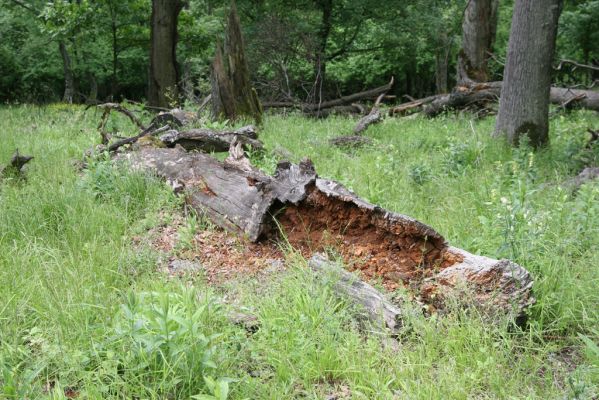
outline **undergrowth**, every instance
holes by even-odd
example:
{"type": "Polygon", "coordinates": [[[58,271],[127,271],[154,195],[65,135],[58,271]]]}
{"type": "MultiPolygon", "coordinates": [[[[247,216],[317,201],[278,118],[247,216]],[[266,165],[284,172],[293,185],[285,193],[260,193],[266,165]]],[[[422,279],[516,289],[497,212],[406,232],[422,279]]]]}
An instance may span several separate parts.
{"type": "MultiPolygon", "coordinates": [[[[15,148],[36,158],[29,164],[26,181],[5,180],[0,185],[0,398],[155,398],[237,399],[352,398],[359,399],[594,398],[599,386],[599,183],[589,183],[573,194],[563,183],[586,165],[599,165],[599,147],[586,148],[586,127],[599,128],[599,117],[582,111],[551,118],[551,147],[535,152],[526,145],[513,149],[491,136],[493,118],[473,122],[468,115],[449,115],[433,119],[389,119],[366,132],[374,143],[361,149],[344,150],[328,146],[329,138],[351,131],[355,121],[344,118],[310,120],[299,116],[267,117],[261,135],[268,151],[252,155],[253,161],[271,173],[279,159],[311,157],[320,175],[338,180],[369,201],[429,223],[455,245],[477,254],[513,259],[533,273],[536,302],[531,308],[527,326],[516,330],[461,311],[425,318],[416,309],[406,312],[406,327],[397,347],[356,320],[354,309],[335,295],[331,288],[314,279],[301,258],[289,253],[290,271],[266,284],[261,277],[242,279],[216,290],[198,280],[172,279],[158,272],[159,256],[147,245],[132,246],[132,236],[158,220],[157,213],[177,212],[182,203],[155,177],[125,171],[100,158],[81,171],[73,164],[99,137],[95,129],[100,114],[79,107],[0,107],[0,163],[6,162],[15,148]],[[260,327],[253,335],[229,322],[222,296],[233,296],[258,316],[260,327]]],[[[180,252],[193,246],[193,235],[211,224],[189,217],[180,233],[180,252]]],[[[111,129],[130,136],[132,129],[120,116],[110,122],[111,129]]]]}

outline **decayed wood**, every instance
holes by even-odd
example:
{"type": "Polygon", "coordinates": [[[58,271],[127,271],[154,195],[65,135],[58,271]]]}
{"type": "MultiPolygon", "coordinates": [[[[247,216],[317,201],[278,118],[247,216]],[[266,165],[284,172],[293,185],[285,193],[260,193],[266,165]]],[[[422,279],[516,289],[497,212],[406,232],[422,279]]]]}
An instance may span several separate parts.
{"type": "Polygon", "coordinates": [[[147,136],[156,135],[166,131],[171,128],[167,125],[166,125],[157,129],[154,129],[153,125],[149,125],[151,126],[144,130],[139,134],[135,136],[123,139],[113,143],[108,147],[108,152],[114,152],[124,145],[136,143],[140,138],[147,136]]]}
{"type": "Polygon", "coordinates": [[[227,21],[224,47],[217,43],[215,56],[211,69],[211,78],[213,115],[215,119],[225,119],[234,120],[245,116],[253,118],[257,124],[261,124],[262,114],[262,108],[256,92],[251,84],[240,23],[235,4],[232,2],[227,21]]]}
{"type": "Polygon", "coordinates": [[[196,119],[196,115],[191,112],[187,112],[181,109],[176,108],[168,111],[163,111],[156,115],[150,124],[156,127],[162,126],[168,124],[171,128],[176,129],[183,127],[191,123],[196,119]]]}
{"type": "Polygon", "coordinates": [[[235,138],[246,148],[254,150],[259,150],[263,149],[263,144],[257,138],[256,127],[249,125],[232,131],[216,131],[204,128],[191,130],[180,132],[173,130],[161,136],[160,140],[168,146],[173,147],[176,145],[180,145],[187,150],[200,150],[206,152],[224,152],[228,151],[235,138]]]}
{"type": "MultiPolygon", "coordinates": [[[[380,109],[380,104],[387,93],[385,92],[379,95],[374,104],[370,112],[364,117],[359,120],[354,130],[354,134],[358,135],[367,129],[370,125],[378,123],[382,121],[382,115],[380,109]]],[[[394,78],[392,77],[388,87],[392,87],[394,82],[394,78]]]]}
{"type": "Polygon", "coordinates": [[[316,254],[309,261],[309,265],[319,276],[328,275],[333,279],[332,284],[334,290],[340,294],[340,296],[347,298],[353,303],[361,307],[364,313],[366,318],[376,325],[382,323],[393,333],[398,333],[402,326],[402,313],[401,309],[386,299],[385,295],[353,274],[348,272],[340,265],[330,261],[321,254],[316,254]]]}
{"type": "Polygon", "coordinates": [[[3,178],[12,175],[18,176],[22,174],[24,166],[34,158],[33,156],[25,156],[20,154],[18,148],[16,150],[12,157],[11,156],[10,164],[4,167],[0,165],[0,178],[3,178]]]}
{"type": "Polygon", "coordinates": [[[126,159],[133,168],[153,171],[176,187],[185,189],[188,203],[219,226],[243,234],[252,242],[276,235],[279,229],[283,230],[289,243],[307,253],[319,248],[335,246],[345,261],[370,279],[381,279],[387,288],[409,287],[417,298],[435,308],[443,307],[446,293],[466,288],[473,292],[470,302],[486,311],[508,313],[518,317],[532,300],[530,276],[524,268],[510,262],[487,259],[449,246],[441,235],[428,226],[407,216],[391,212],[362,200],[337,182],[318,178],[312,164],[307,160],[297,165],[286,162],[279,164],[274,175],[269,176],[245,163],[239,163],[244,153],[238,148],[230,157],[232,162],[221,162],[206,154],[188,153],[180,146],[171,149],[142,146],[137,151],[119,154],[116,159],[126,159]]]}
{"type": "MultiPolygon", "coordinates": [[[[487,106],[490,102],[495,102],[500,98],[502,82],[489,82],[485,83],[477,83],[470,85],[457,86],[450,94],[432,96],[402,104],[391,109],[389,115],[404,115],[412,112],[423,111],[426,116],[433,117],[445,111],[465,108],[470,106],[483,107],[487,106]]],[[[550,93],[550,103],[566,108],[577,107],[593,110],[599,112],[599,91],[552,87],[550,93]]]]}

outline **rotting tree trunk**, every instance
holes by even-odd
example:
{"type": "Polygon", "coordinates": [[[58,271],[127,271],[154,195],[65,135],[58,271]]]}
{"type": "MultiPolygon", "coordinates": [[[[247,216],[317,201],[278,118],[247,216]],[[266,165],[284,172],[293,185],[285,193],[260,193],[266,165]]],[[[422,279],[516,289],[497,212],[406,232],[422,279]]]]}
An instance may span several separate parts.
{"type": "MultiPolygon", "coordinates": [[[[472,106],[479,108],[484,107],[490,103],[495,102],[500,98],[501,93],[502,81],[497,82],[477,83],[471,85],[463,86],[457,86],[450,94],[444,95],[438,95],[416,100],[402,104],[389,110],[390,115],[404,115],[416,112],[423,111],[426,116],[433,117],[445,111],[463,109],[472,106]]],[[[599,112],[599,91],[574,89],[555,87],[551,87],[549,102],[566,109],[576,108],[577,107],[597,111],[599,112]]]]}
{"type": "Polygon", "coordinates": [[[492,314],[498,312],[519,317],[532,300],[531,290],[532,282],[528,272],[523,268],[506,260],[500,261],[477,256],[448,245],[443,237],[431,228],[409,217],[391,212],[366,202],[336,182],[318,178],[310,161],[305,161],[297,165],[286,162],[279,164],[273,177],[251,167],[243,169],[200,153],[187,153],[180,147],[169,149],[140,146],[138,151],[118,155],[116,159],[125,159],[135,169],[154,171],[179,189],[185,189],[188,203],[219,226],[243,234],[252,242],[277,237],[279,228],[283,231],[288,242],[308,257],[315,251],[334,248],[338,251],[345,263],[368,279],[381,279],[386,289],[409,288],[415,297],[429,305],[429,309],[442,308],[447,298],[460,297],[462,288],[469,293],[470,304],[492,314]]]}
{"type": "Polygon", "coordinates": [[[227,119],[234,121],[241,117],[249,117],[254,119],[257,124],[261,124],[262,110],[256,91],[251,85],[249,71],[246,58],[240,23],[234,1],[229,14],[227,24],[224,48],[217,44],[215,58],[212,65],[212,95],[213,115],[214,119],[227,119]]]}
{"type": "Polygon", "coordinates": [[[556,40],[558,21],[561,10],[562,0],[516,0],[513,13],[503,85],[495,131],[495,135],[506,134],[509,143],[516,145],[523,136],[527,136],[532,146],[537,147],[548,144],[548,115],[551,81],[551,66],[556,40]]]}
{"type": "Polygon", "coordinates": [[[59,49],[63,63],[64,83],[65,87],[62,101],[71,105],[73,102],[75,88],[74,87],[74,77],[71,64],[71,60],[66,47],[64,41],[59,41],[59,49]]]}
{"type": "Polygon", "coordinates": [[[152,0],[151,31],[150,64],[150,70],[148,94],[148,105],[156,107],[168,107],[174,102],[178,102],[178,69],[176,59],[176,50],[178,37],[177,33],[178,17],[183,5],[182,0],[152,0]]]}
{"type": "Polygon", "coordinates": [[[474,82],[485,82],[489,80],[488,62],[493,46],[496,34],[497,22],[498,0],[470,0],[466,8],[462,25],[462,47],[458,55],[457,71],[458,73],[457,80],[458,84],[466,84],[474,82]]]}

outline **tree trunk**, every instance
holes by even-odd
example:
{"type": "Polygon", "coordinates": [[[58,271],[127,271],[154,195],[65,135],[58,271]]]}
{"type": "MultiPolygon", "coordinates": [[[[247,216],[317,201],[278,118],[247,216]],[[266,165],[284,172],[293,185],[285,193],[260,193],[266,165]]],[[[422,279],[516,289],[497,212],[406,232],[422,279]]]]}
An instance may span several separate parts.
{"type": "Polygon", "coordinates": [[[141,146],[138,151],[119,154],[117,158],[128,162],[132,169],[152,171],[176,185],[177,190],[185,189],[187,203],[221,227],[243,234],[249,241],[276,240],[282,230],[286,242],[308,257],[315,251],[335,249],[345,264],[369,280],[380,280],[386,289],[408,288],[415,298],[430,306],[429,310],[445,307],[448,300],[463,298],[472,306],[490,313],[506,313],[516,317],[522,316],[524,310],[532,301],[532,280],[525,269],[507,260],[495,260],[471,254],[463,250],[449,246],[443,237],[430,227],[407,216],[392,212],[364,201],[337,182],[318,178],[311,162],[307,159],[297,165],[286,162],[279,163],[274,176],[269,176],[245,163],[235,163],[221,162],[208,155],[195,152],[187,153],[180,147],[170,149],[141,146]]]}
{"type": "Polygon", "coordinates": [[[495,40],[497,24],[497,20],[498,0],[470,0],[465,11],[462,27],[462,47],[458,55],[458,75],[457,80],[459,84],[475,82],[485,82],[489,80],[488,61],[495,40]]]}
{"type": "Polygon", "coordinates": [[[155,107],[168,107],[173,103],[178,102],[178,70],[176,60],[177,32],[178,16],[184,3],[180,0],[152,0],[151,30],[150,69],[148,97],[148,104],[155,107]]]}
{"type": "Polygon", "coordinates": [[[213,115],[214,119],[228,119],[232,121],[244,116],[251,117],[260,125],[262,116],[262,109],[255,90],[251,85],[249,71],[246,58],[240,23],[234,2],[229,13],[226,31],[224,50],[221,45],[217,45],[215,58],[212,65],[212,75],[211,73],[213,115]]]}
{"type": "MultiPolygon", "coordinates": [[[[449,94],[431,96],[405,103],[390,109],[390,115],[404,115],[423,110],[426,116],[431,117],[436,116],[442,112],[450,110],[459,110],[470,106],[481,107],[485,107],[488,103],[497,101],[501,95],[502,81],[496,82],[478,83],[462,86],[458,86],[449,94]]],[[[574,89],[555,87],[551,87],[549,101],[553,104],[567,109],[572,108],[580,108],[592,110],[599,112],[599,91],[574,89]]]]}
{"type": "Polygon", "coordinates": [[[510,144],[518,144],[522,136],[528,136],[531,145],[538,147],[548,143],[548,113],[550,97],[552,60],[555,46],[558,22],[562,4],[562,0],[516,0],[513,15],[501,97],[495,131],[495,135],[506,134],[510,144]]]}
{"type": "Polygon", "coordinates": [[[318,38],[317,47],[314,60],[314,103],[320,104],[323,100],[323,87],[325,82],[327,58],[326,50],[328,40],[332,26],[332,20],[333,0],[317,0],[316,2],[322,13],[321,22],[321,26],[318,33],[318,38]]]}
{"type": "Polygon", "coordinates": [[[74,103],[73,102],[74,92],[74,78],[70,58],[65,44],[62,40],[59,43],[59,49],[63,62],[64,81],[65,85],[64,93],[63,98],[63,102],[70,104],[74,103]]]}
{"type": "Polygon", "coordinates": [[[451,50],[450,42],[448,38],[447,32],[444,30],[440,32],[439,43],[435,56],[436,65],[435,74],[436,92],[439,94],[448,93],[448,73],[449,57],[451,50]]]}

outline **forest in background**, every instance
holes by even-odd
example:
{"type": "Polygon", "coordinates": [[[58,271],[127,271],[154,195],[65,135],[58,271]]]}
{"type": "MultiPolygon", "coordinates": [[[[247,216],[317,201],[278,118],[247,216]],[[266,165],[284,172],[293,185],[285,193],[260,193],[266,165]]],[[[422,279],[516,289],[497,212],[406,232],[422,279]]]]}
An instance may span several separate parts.
{"type": "MultiPolygon", "coordinates": [[[[397,80],[392,92],[401,101],[449,91],[456,82],[457,57],[461,44],[463,15],[468,1],[417,0],[364,1],[348,0],[258,1],[238,0],[237,5],[243,30],[252,82],[262,101],[312,101],[337,97],[387,83],[392,75],[397,80]]],[[[36,102],[47,103],[62,100],[66,74],[73,74],[74,102],[120,101],[124,99],[143,101],[148,96],[151,2],[143,0],[80,0],[47,2],[42,0],[0,0],[0,102],[36,102]]],[[[188,0],[179,14],[177,56],[181,94],[173,103],[196,102],[210,93],[210,65],[214,56],[216,42],[222,39],[229,1],[188,0]]],[[[559,22],[555,67],[562,58],[592,66],[599,67],[599,0],[566,1],[559,22]]],[[[489,80],[501,80],[509,33],[513,1],[500,1],[496,37],[489,60],[489,80]]],[[[562,86],[593,87],[599,77],[599,71],[565,64],[553,74],[553,82],[562,86]]]]}

